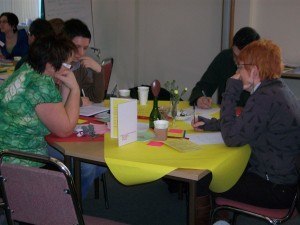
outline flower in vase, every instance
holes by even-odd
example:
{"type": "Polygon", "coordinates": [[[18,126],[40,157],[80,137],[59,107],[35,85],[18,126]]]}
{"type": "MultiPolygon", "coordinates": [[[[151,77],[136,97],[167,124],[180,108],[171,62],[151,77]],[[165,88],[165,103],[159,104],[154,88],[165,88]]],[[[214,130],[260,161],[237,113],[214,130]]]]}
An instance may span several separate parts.
{"type": "Polygon", "coordinates": [[[178,108],[177,110],[178,104],[183,95],[187,92],[187,88],[184,88],[179,95],[179,88],[177,84],[176,86],[176,81],[174,80],[172,81],[167,81],[165,84],[165,88],[169,91],[170,95],[170,104],[171,102],[170,114],[174,120],[177,115],[177,114],[178,108]]]}
{"type": "Polygon", "coordinates": [[[180,94],[179,93],[179,89],[178,85],[177,85],[175,80],[171,81],[167,81],[165,84],[165,88],[169,91],[170,95],[170,100],[173,101],[179,102],[183,95],[187,92],[187,88],[186,87],[182,90],[180,94]]]}

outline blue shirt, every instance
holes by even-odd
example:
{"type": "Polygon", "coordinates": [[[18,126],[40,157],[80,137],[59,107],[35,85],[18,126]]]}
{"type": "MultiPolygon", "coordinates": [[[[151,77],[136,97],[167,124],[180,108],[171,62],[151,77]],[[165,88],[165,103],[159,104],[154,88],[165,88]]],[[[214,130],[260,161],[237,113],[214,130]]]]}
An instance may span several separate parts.
{"type": "Polygon", "coordinates": [[[18,36],[16,44],[13,48],[11,53],[8,52],[6,46],[6,38],[5,33],[1,32],[0,33],[0,41],[4,43],[5,45],[2,47],[1,48],[0,46],[2,55],[7,59],[13,59],[14,56],[21,56],[21,57],[28,54],[29,46],[28,41],[28,37],[26,32],[25,29],[23,29],[16,31],[18,32],[18,36]]]}

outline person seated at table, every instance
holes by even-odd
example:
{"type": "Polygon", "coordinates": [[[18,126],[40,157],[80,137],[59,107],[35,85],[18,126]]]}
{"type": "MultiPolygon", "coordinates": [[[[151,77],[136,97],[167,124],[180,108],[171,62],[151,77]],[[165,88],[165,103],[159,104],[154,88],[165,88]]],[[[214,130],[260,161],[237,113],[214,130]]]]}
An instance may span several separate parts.
{"type": "MultiPolygon", "coordinates": [[[[227,146],[242,146],[248,144],[251,148],[251,154],[248,166],[244,173],[238,181],[231,189],[226,192],[218,194],[227,198],[261,207],[274,208],[288,208],[290,207],[297,189],[297,184],[299,177],[299,173],[297,173],[297,159],[300,155],[300,105],[296,97],[285,83],[280,77],[282,73],[283,67],[281,52],[279,47],[270,40],[259,40],[251,43],[242,50],[237,58],[238,68],[235,75],[228,79],[221,106],[220,130],[224,141],[227,146]],[[243,90],[247,91],[251,94],[240,116],[236,116],[235,111],[235,107],[243,90]]],[[[203,120],[201,119],[193,122],[193,127],[197,130],[205,129],[203,120]]],[[[205,121],[209,124],[209,119],[205,121]]]]}
{"type": "Polygon", "coordinates": [[[69,38],[70,38],[77,47],[77,51],[75,55],[74,59],[72,63],[72,70],[74,73],[79,86],[82,91],[81,104],[82,106],[91,105],[93,102],[98,103],[103,101],[104,97],[105,90],[104,85],[104,76],[101,72],[101,65],[93,59],[85,54],[89,46],[91,39],[91,34],[86,24],[81,21],[77,19],[72,19],[65,21],[63,33],[69,38]]]}
{"type": "Polygon", "coordinates": [[[18,30],[17,27],[19,22],[18,17],[13,13],[9,12],[5,12],[0,15],[0,30],[1,28],[0,37],[0,45],[1,51],[0,58],[5,59],[12,59],[16,56],[21,56],[21,57],[27,54],[29,49],[28,42],[28,38],[25,29],[22,29],[18,30]]]}
{"type": "MultiPolygon", "coordinates": [[[[28,32],[28,44],[30,45],[35,41],[41,38],[43,38],[49,36],[54,36],[55,34],[53,29],[49,22],[46,20],[38,18],[31,23],[28,32]]],[[[24,62],[26,62],[28,56],[26,53],[16,65],[15,68],[15,70],[19,69],[24,62]]]]}
{"type": "MultiPolygon", "coordinates": [[[[73,73],[68,66],[71,62],[74,54],[76,50],[76,46],[68,39],[59,39],[52,37],[47,37],[34,42],[30,48],[27,62],[22,65],[19,70],[15,71],[0,87],[0,151],[7,149],[15,150],[43,155],[47,155],[47,144],[44,137],[51,132],[60,137],[65,137],[71,135],[77,123],[79,115],[79,103],[80,91],[77,82],[73,73]],[[55,84],[60,85],[61,95],[55,84]]],[[[15,160],[14,163],[27,165],[38,166],[39,164],[29,162],[25,160],[15,160]]]]}
{"type": "MultiPolygon", "coordinates": [[[[242,49],[248,44],[256,40],[260,39],[260,35],[251,27],[243,27],[238,31],[233,38],[233,43],[232,48],[221,51],[214,59],[211,63],[206,71],[193,89],[191,94],[189,100],[190,105],[196,105],[200,108],[206,109],[211,107],[212,103],[212,99],[211,97],[218,88],[218,98],[217,103],[221,105],[222,98],[222,94],[225,90],[226,83],[227,79],[231,77],[235,72],[237,68],[236,62],[236,58],[239,54],[242,49]]],[[[238,102],[238,106],[244,106],[249,96],[249,92],[243,91],[240,97],[240,101],[238,102]]]]}

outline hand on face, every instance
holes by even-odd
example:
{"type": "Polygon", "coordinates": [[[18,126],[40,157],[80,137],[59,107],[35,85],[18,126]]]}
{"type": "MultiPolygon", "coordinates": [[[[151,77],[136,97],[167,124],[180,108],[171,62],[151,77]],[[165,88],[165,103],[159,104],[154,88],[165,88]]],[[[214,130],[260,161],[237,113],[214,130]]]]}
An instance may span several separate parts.
{"type": "Polygon", "coordinates": [[[197,105],[198,107],[203,109],[207,109],[211,108],[212,103],[212,99],[213,98],[209,97],[201,96],[203,97],[199,97],[197,101],[197,105]]]}
{"type": "Polygon", "coordinates": [[[72,71],[68,70],[62,70],[64,71],[59,70],[54,74],[54,78],[61,82],[67,87],[71,90],[79,90],[79,87],[75,77],[72,71]]]}
{"type": "Polygon", "coordinates": [[[82,56],[80,60],[81,64],[82,65],[86,68],[89,68],[93,70],[98,73],[100,73],[102,69],[100,64],[98,63],[93,59],[87,56],[82,56]]]}

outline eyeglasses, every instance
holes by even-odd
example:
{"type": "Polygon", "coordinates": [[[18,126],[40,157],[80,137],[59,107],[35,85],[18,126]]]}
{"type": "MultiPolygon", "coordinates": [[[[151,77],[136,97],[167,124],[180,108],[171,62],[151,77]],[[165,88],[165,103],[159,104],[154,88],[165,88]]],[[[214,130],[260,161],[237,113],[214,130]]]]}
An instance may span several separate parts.
{"type": "Polygon", "coordinates": [[[237,70],[239,70],[243,68],[245,67],[243,66],[250,65],[248,66],[252,65],[253,67],[253,64],[237,64],[237,70]]]}
{"type": "Polygon", "coordinates": [[[62,63],[62,67],[63,66],[68,69],[71,69],[72,67],[72,65],[68,63],[62,63]]]}

